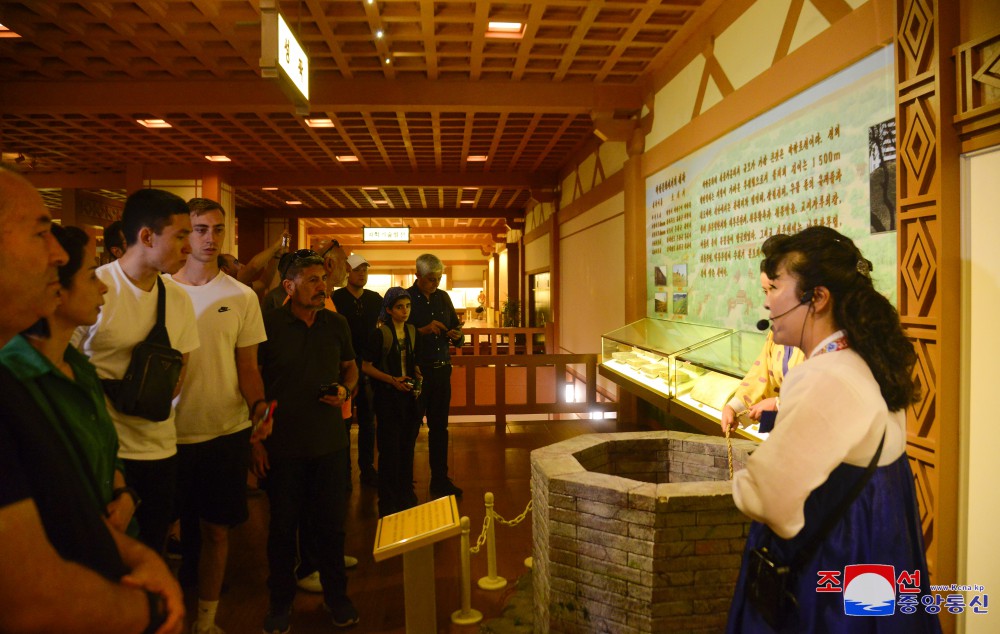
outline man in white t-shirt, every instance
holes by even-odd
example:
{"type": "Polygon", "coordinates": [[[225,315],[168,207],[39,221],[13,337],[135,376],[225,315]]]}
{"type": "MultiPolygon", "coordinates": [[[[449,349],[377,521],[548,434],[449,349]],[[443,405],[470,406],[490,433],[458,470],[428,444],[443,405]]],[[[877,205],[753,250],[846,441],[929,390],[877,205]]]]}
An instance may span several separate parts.
{"type": "MultiPolygon", "coordinates": [[[[161,272],[174,273],[183,265],[189,251],[188,237],[191,227],[187,205],[180,197],[162,190],[142,189],[127,198],[122,217],[127,249],[121,258],[97,269],[97,275],[108,287],[105,304],[95,324],[78,330],[74,343],[90,358],[102,379],[122,379],[128,367],[134,347],[146,338],[156,322],[158,299],[157,281],[161,272]]],[[[176,483],[176,435],[173,406],[168,419],[158,422],[123,414],[108,399],[108,409],[119,436],[119,455],[123,459],[127,485],[136,490],[142,502],[136,512],[141,540],[158,553],[162,551],[172,517],[176,483]]],[[[177,284],[165,278],[165,323],[172,347],[182,353],[186,364],[189,353],[200,345],[191,300],[177,284]]],[[[175,397],[183,380],[182,370],[175,397]]]]}
{"type": "MultiPolygon", "coordinates": [[[[190,297],[194,306],[201,346],[191,354],[176,417],[178,452],[178,496],[183,556],[181,583],[197,581],[198,608],[192,634],[223,634],[215,620],[227,559],[229,530],[247,520],[246,482],[252,423],[261,423],[266,415],[263,384],[257,363],[257,345],[266,339],[258,298],[251,288],[220,271],[218,257],[225,234],[225,217],[220,203],[199,197],[188,201],[193,231],[190,236],[191,253],[182,269],[171,277],[190,297]]],[[[255,435],[258,440],[266,436],[270,429],[259,426],[255,435]]]]}

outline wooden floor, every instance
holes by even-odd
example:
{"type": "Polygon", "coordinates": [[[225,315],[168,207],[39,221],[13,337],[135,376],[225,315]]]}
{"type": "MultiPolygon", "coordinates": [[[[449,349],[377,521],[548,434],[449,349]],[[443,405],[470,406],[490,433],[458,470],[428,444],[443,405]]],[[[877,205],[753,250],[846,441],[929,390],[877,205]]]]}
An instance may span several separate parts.
{"type": "MultiPolygon", "coordinates": [[[[498,432],[492,422],[451,423],[449,468],[454,482],[466,492],[459,504],[460,512],[471,519],[473,545],[482,528],[484,513],[483,495],[492,491],[496,498],[496,511],[508,520],[522,513],[530,498],[530,451],[583,433],[616,431],[615,420],[567,420],[536,422],[508,422],[504,431],[498,432]]],[[[372,549],[377,521],[375,490],[359,485],[356,467],[348,512],[346,553],[359,558],[360,565],[349,573],[348,593],[359,611],[361,622],[350,632],[405,632],[401,558],[374,563],[372,549]]],[[[226,582],[228,587],[221,600],[217,622],[229,634],[259,633],[267,607],[265,548],[268,510],[266,496],[250,497],[250,521],[233,531],[226,582]]],[[[450,614],[460,607],[458,537],[435,544],[437,614],[438,632],[456,633],[477,632],[479,627],[455,627],[450,622],[450,614]]],[[[527,571],[523,560],[531,555],[531,516],[515,528],[497,526],[498,574],[512,582],[527,571]]],[[[295,601],[292,623],[293,632],[303,634],[334,631],[320,596],[300,592],[295,601]]],[[[486,592],[476,588],[476,580],[487,574],[485,546],[480,554],[472,556],[472,607],[483,612],[486,618],[499,615],[506,591],[486,592]]],[[[427,459],[426,428],[422,428],[415,454],[415,476],[421,501],[427,501],[429,473],[427,459]]],[[[188,611],[191,615],[195,608],[194,598],[188,598],[188,611]]],[[[356,457],[356,428],[351,442],[356,457]]]]}

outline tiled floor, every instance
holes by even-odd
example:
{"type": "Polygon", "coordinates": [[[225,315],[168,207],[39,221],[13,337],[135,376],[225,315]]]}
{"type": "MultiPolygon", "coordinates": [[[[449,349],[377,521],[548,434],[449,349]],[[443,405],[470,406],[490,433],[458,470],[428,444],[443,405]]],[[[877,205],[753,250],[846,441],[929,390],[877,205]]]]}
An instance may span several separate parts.
{"type": "MultiPolygon", "coordinates": [[[[482,529],[484,514],[483,496],[487,491],[495,493],[497,513],[510,520],[522,512],[530,498],[530,450],[584,433],[617,431],[615,420],[569,420],[536,422],[509,422],[504,433],[497,433],[492,422],[451,423],[450,468],[454,482],[466,491],[458,506],[461,513],[470,517],[473,543],[482,529]]],[[[356,469],[348,516],[347,552],[361,560],[357,568],[349,572],[349,593],[360,613],[361,623],[350,631],[360,632],[405,632],[405,625],[401,559],[375,563],[371,554],[377,522],[375,490],[358,485],[356,469]]],[[[264,495],[250,498],[251,520],[233,532],[227,578],[228,589],[221,601],[218,622],[229,634],[258,633],[267,607],[265,547],[268,505],[264,495]]],[[[451,625],[449,615],[460,607],[459,578],[459,539],[454,538],[435,545],[438,632],[475,632],[477,627],[458,628],[451,625]]],[[[530,555],[531,532],[530,517],[517,527],[497,527],[498,574],[512,581],[526,572],[523,560],[530,555]]],[[[300,593],[294,606],[293,633],[333,632],[328,615],[322,609],[320,596],[300,593]]],[[[472,606],[489,617],[498,614],[505,592],[483,592],[476,587],[476,580],[487,574],[485,546],[482,553],[472,556],[472,606]]],[[[414,465],[418,496],[427,501],[428,476],[426,432],[424,428],[418,440],[414,465]]],[[[195,609],[191,599],[188,612],[195,609]]]]}

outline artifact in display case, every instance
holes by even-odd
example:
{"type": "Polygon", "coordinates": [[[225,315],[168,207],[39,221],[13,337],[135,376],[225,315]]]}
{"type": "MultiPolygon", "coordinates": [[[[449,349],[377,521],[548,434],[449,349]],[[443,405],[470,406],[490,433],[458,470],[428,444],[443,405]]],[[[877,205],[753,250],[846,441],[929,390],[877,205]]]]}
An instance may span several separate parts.
{"type": "MultiPolygon", "coordinates": [[[[687,409],[718,422],[724,405],[730,400],[761,351],[766,341],[766,333],[733,331],[728,334],[685,351],[676,357],[676,377],[674,393],[675,402],[687,409]]],[[[740,433],[762,441],[768,434],[760,432],[758,422],[749,419],[744,412],[740,419],[740,433]]]]}
{"type": "Polygon", "coordinates": [[[669,398],[674,394],[675,372],[674,357],[700,344],[723,337],[731,331],[722,328],[676,321],[646,318],[602,336],[602,368],[612,371],[611,378],[628,389],[628,383],[638,384],[665,398],[669,398]]]}

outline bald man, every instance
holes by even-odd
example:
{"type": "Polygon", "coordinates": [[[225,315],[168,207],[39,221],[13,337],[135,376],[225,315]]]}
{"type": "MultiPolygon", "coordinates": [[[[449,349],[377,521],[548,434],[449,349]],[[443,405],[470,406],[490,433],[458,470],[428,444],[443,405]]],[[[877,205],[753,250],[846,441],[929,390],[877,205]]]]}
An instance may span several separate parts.
{"type": "MultiPolygon", "coordinates": [[[[105,524],[102,507],[89,488],[82,460],[62,438],[57,425],[27,389],[4,366],[0,369],[0,544],[0,631],[101,632],[180,632],[183,625],[183,604],[180,589],[159,557],[139,543],[105,524]]],[[[0,295],[6,299],[0,306],[0,345],[41,318],[50,316],[57,307],[59,283],[56,269],[67,262],[67,256],[50,232],[51,218],[40,196],[23,177],[0,168],[0,295]]]]}

